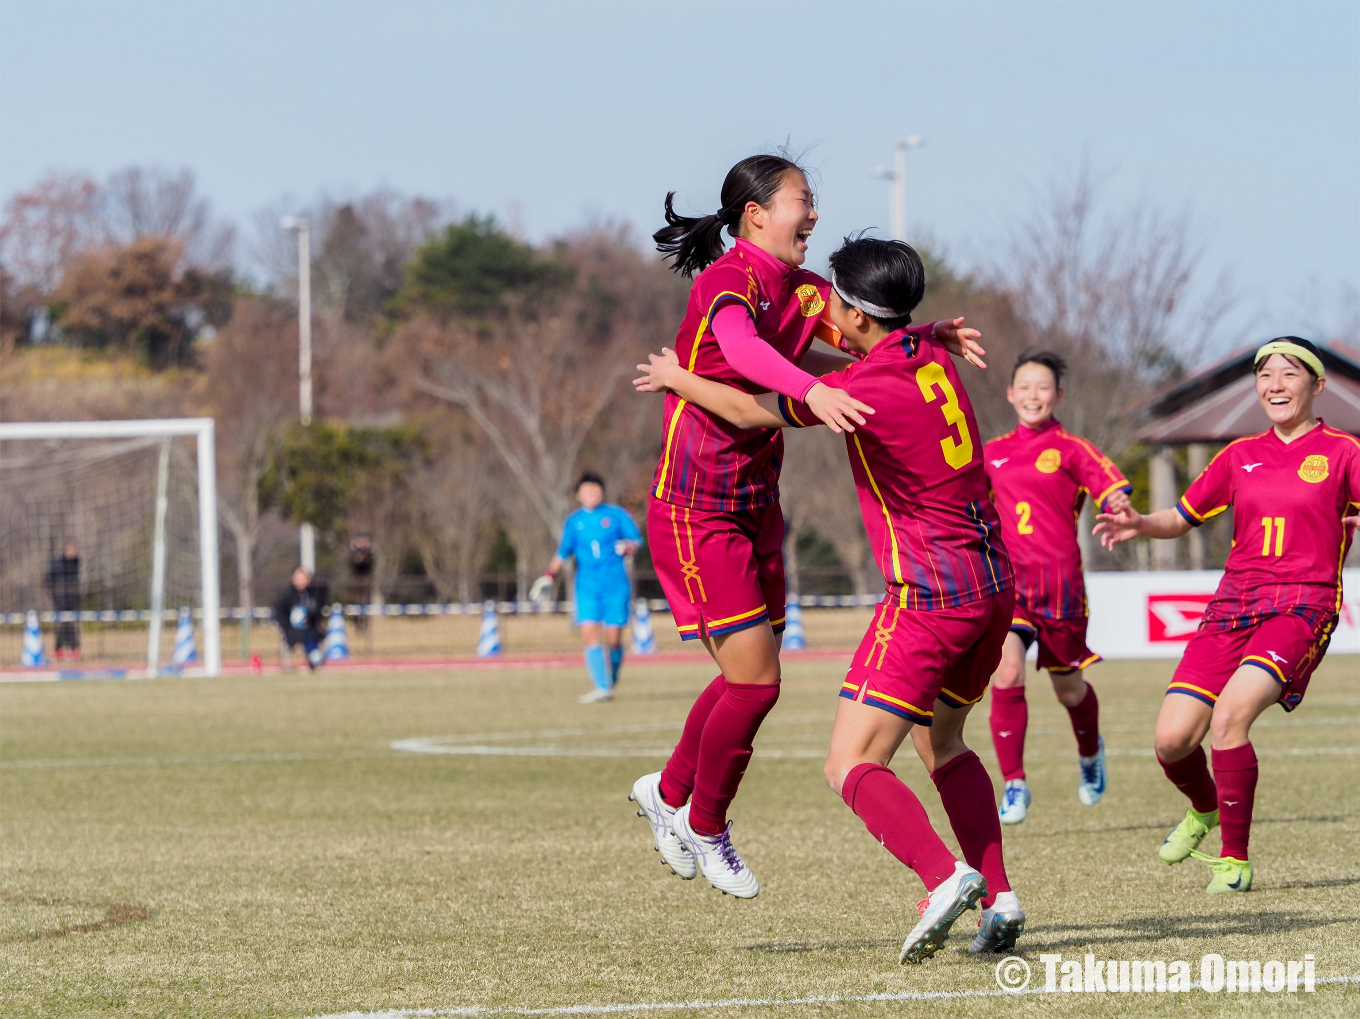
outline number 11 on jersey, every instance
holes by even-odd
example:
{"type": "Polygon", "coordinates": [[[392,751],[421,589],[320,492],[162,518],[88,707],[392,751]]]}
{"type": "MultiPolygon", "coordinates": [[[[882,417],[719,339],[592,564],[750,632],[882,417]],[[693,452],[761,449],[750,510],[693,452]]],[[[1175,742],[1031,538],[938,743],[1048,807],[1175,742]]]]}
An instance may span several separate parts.
{"type": "Polygon", "coordinates": [[[1263,517],[1262,522],[1264,533],[1262,556],[1271,556],[1272,530],[1274,534],[1274,556],[1282,556],[1285,530],[1285,517],[1263,517]]]}

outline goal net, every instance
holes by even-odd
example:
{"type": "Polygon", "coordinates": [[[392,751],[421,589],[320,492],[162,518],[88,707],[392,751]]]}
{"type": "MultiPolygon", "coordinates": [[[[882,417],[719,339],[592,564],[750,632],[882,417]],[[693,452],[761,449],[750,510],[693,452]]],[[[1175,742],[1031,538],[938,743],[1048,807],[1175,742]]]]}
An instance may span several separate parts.
{"type": "Polygon", "coordinates": [[[0,671],[34,666],[35,653],[57,668],[78,661],[92,668],[124,669],[149,675],[185,666],[214,676],[220,669],[218,565],[213,426],[211,418],[131,421],[0,423],[0,671]],[[186,614],[193,631],[192,658],[184,625],[176,626],[186,614]],[[31,629],[35,616],[41,640],[40,651],[31,629]]]}

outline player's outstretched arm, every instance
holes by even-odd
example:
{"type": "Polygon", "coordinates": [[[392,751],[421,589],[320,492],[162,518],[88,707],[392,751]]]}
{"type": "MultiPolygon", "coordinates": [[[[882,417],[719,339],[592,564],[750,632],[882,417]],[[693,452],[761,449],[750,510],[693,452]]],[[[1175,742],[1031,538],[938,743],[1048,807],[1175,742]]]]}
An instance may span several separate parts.
{"type": "Polygon", "coordinates": [[[1187,534],[1192,525],[1174,508],[1162,510],[1146,515],[1141,514],[1129,504],[1117,507],[1111,506],[1109,512],[1097,514],[1097,523],[1093,529],[1093,534],[1100,537],[1102,545],[1111,550],[1115,545],[1139,536],[1162,539],[1173,539],[1187,534]]]}
{"type": "Polygon", "coordinates": [[[777,410],[777,395],[765,394],[759,398],[720,383],[705,379],[681,367],[673,350],[664,347],[661,355],[649,354],[649,364],[638,364],[637,369],[644,374],[633,381],[638,392],[662,392],[668,390],[741,428],[782,427],[787,424],[777,410]]]}

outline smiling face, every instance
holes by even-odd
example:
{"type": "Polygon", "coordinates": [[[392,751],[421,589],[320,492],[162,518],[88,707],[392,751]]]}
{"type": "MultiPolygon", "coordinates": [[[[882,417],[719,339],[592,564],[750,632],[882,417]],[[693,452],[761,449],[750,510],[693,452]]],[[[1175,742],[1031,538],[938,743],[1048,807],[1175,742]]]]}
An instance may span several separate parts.
{"type": "Polygon", "coordinates": [[[764,207],[753,201],[746,204],[738,235],[790,266],[799,266],[805,261],[808,248],[808,239],[818,219],[813,192],[805,176],[796,170],[790,170],[786,174],[769,207],[764,207]]]}
{"type": "Polygon", "coordinates": [[[1281,428],[1287,428],[1312,418],[1313,398],[1324,389],[1325,380],[1313,376],[1305,367],[1283,354],[1274,353],[1256,371],[1256,390],[1258,398],[1273,424],[1281,428]]]}
{"type": "Polygon", "coordinates": [[[1014,408],[1021,423],[1032,428],[1040,427],[1052,418],[1056,406],[1063,396],[1063,390],[1059,388],[1053,371],[1047,365],[1029,361],[1018,368],[1007,391],[1007,399],[1014,408]]]}

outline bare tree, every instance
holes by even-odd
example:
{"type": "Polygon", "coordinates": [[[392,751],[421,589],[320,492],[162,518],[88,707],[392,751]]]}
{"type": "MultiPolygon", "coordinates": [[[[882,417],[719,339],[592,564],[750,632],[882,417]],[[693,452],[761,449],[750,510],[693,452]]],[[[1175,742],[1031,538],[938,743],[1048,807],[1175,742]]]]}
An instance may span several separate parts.
{"type": "Polygon", "coordinates": [[[217,421],[218,504],[220,516],[235,545],[239,605],[253,606],[253,585],[261,528],[260,483],[268,466],[270,439],[278,427],[296,416],[296,321],[291,309],[279,304],[255,299],[238,299],[231,321],[217,333],[204,360],[203,400],[217,421]]]}
{"type": "Polygon", "coordinates": [[[434,440],[439,453],[433,461],[418,468],[411,481],[422,523],[414,535],[427,571],[442,596],[469,603],[479,597],[474,585],[486,556],[496,494],[502,487],[498,479],[498,459],[476,437],[471,428],[454,426],[437,434],[434,440]]]}
{"type": "Polygon", "coordinates": [[[1236,298],[1226,276],[1204,287],[1198,281],[1202,250],[1192,241],[1193,231],[1188,215],[1167,213],[1151,201],[1141,201],[1125,211],[1102,215],[1097,187],[1085,170],[1070,184],[1052,186],[1034,216],[1021,224],[1002,264],[992,272],[992,284],[1005,291],[1027,328],[1026,345],[1047,346],[1067,356],[1072,370],[1063,412],[1066,423],[1108,451],[1121,451],[1128,445],[1138,424],[1126,413],[1128,405],[1180,373],[1199,358],[1209,336],[1236,298]]]}
{"type": "MultiPolygon", "coordinates": [[[[517,551],[523,564],[527,553],[551,547],[571,506],[571,488],[580,470],[586,441],[620,400],[635,400],[625,384],[640,356],[668,341],[678,314],[662,326],[660,316],[680,305],[662,270],[613,238],[592,236],[558,247],[557,255],[576,266],[575,283],[552,291],[540,307],[524,308],[512,294],[504,314],[493,325],[458,319],[443,323],[426,316],[399,329],[392,342],[393,355],[413,389],[463,408],[499,457],[519,495],[513,504],[517,551]],[[542,538],[536,542],[529,537],[535,527],[542,538]],[[651,300],[658,290],[668,301],[651,300]]],[[[604,448],[631,446],[633,440],[612,430],[599,440],[604,448]]]]}
{"type": "Polygon", "coordinates": [[[0,262],[17,290],[28,290],[40,298],[51,294],[60,282],[63,267],[74,254],[98,244],[101,234],[98,212],[98,187],[90,178],[72,174],[52,173],[42,177],[32,189],[15,195],[6,202],[0,228],[0,262]]]}
{"type": "Polygon", "coordinates": [[[231,226],[214,220],[209,201],[197,194],[195,175],[191,170],[183,169],[177,172],[133,166],[114,172],[99,191],[99,216],[106,243],[125,246],[145,237],[172,238],[182,245],[186,262],[193,267],[211,272],[229,271],[232,266],[234,230],[231,226]]]}

